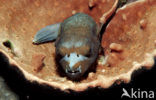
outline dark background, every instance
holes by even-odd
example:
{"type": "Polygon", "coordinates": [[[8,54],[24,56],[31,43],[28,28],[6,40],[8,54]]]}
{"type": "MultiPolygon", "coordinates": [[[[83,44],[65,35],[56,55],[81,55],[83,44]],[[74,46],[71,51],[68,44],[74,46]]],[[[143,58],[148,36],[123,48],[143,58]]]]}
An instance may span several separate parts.
{"type": "MultiPolygon", "coordinates": [[[[143,68],[134,72],[132,76],[132,79],[130,83],[128,84],[122,83],[119,85],[115,84],[109,88],[108,89],[104,89],[99,87],[94,88],[90,88],[83,92],[76,92],[70,91],[70,93],[63,92],[57,89],[52,88],[45,85],[43,86],[42,84],[42,86],[34,82],[35,83],[31,83],[25,80],[22,74],[16,69],[14,68],[17,68],[13,66],[9,66],[7,62],[7,59],[3,59],[6,58],[0,52],[0,76],[1,76],[5,79],[6,83],[12,91],[16,93],[19,96],[20,100],[50,100],[47,98],[53,98],[53,96],[103,96],[103,99],[103,100],[107,100],[105,98],[113,99],[114,98],[118,100],[121,99],[121,94],[123,93],[122,88],[124,88],[129,91],[132,88],[137,89],[135,90],[139,89],[143,91],[149,91],[151,90],[156,92],[156,88],[155,84],[156,84],[155,80],[156,72],[156,63],[153,68],[149,70],[147,70],[143,68]]],[[[156,59],[155,60],[156,62],[156,59]]]]}

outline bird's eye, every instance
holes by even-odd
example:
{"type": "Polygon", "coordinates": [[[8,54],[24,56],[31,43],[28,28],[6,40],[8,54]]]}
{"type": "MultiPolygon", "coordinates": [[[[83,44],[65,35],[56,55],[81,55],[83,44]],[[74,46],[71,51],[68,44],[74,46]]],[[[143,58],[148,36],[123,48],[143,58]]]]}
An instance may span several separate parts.
{"type": "Polygon", "coordinates": [[[79,54],[77,54],[77,57],[79,57],[79,54]]]}

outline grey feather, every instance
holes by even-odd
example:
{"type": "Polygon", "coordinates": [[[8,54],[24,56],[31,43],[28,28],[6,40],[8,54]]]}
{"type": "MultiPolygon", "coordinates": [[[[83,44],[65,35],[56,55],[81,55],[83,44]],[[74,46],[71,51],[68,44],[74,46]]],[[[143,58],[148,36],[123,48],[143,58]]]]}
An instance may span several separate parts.
{"type": "Polygon", "coordinates": [[[37,32],[37,33],[34,38],[33,43],[39,44],[42,43],[51,41],[55,40],[58,36],[59,32],[59,30],[61,23],[57,23],[57,24],[50,25],[45,27],[46,28],[43,28],[37,32]]]}

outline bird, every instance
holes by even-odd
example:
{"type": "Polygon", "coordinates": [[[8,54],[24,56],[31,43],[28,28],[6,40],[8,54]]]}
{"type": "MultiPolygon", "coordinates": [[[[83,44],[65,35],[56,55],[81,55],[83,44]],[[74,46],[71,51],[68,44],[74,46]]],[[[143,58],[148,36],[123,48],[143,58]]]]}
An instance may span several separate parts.
{"type": "Polygon", "coordinates": [[[73,79],[78,79],[82,77],[89,69],[96,60],[98,56],[100,45],[99,37],[98,36],[99,30],[98,26],[92,17],[87,14],[83,13],[77,13],[73,15],[66,19],[62,22],[50,25],[43,28],[37,32],[33,40],[34,45],[35,44],[39,44],[55,40],[55,48],[57,60],[59,64],[68,78],[73,79]]]}

